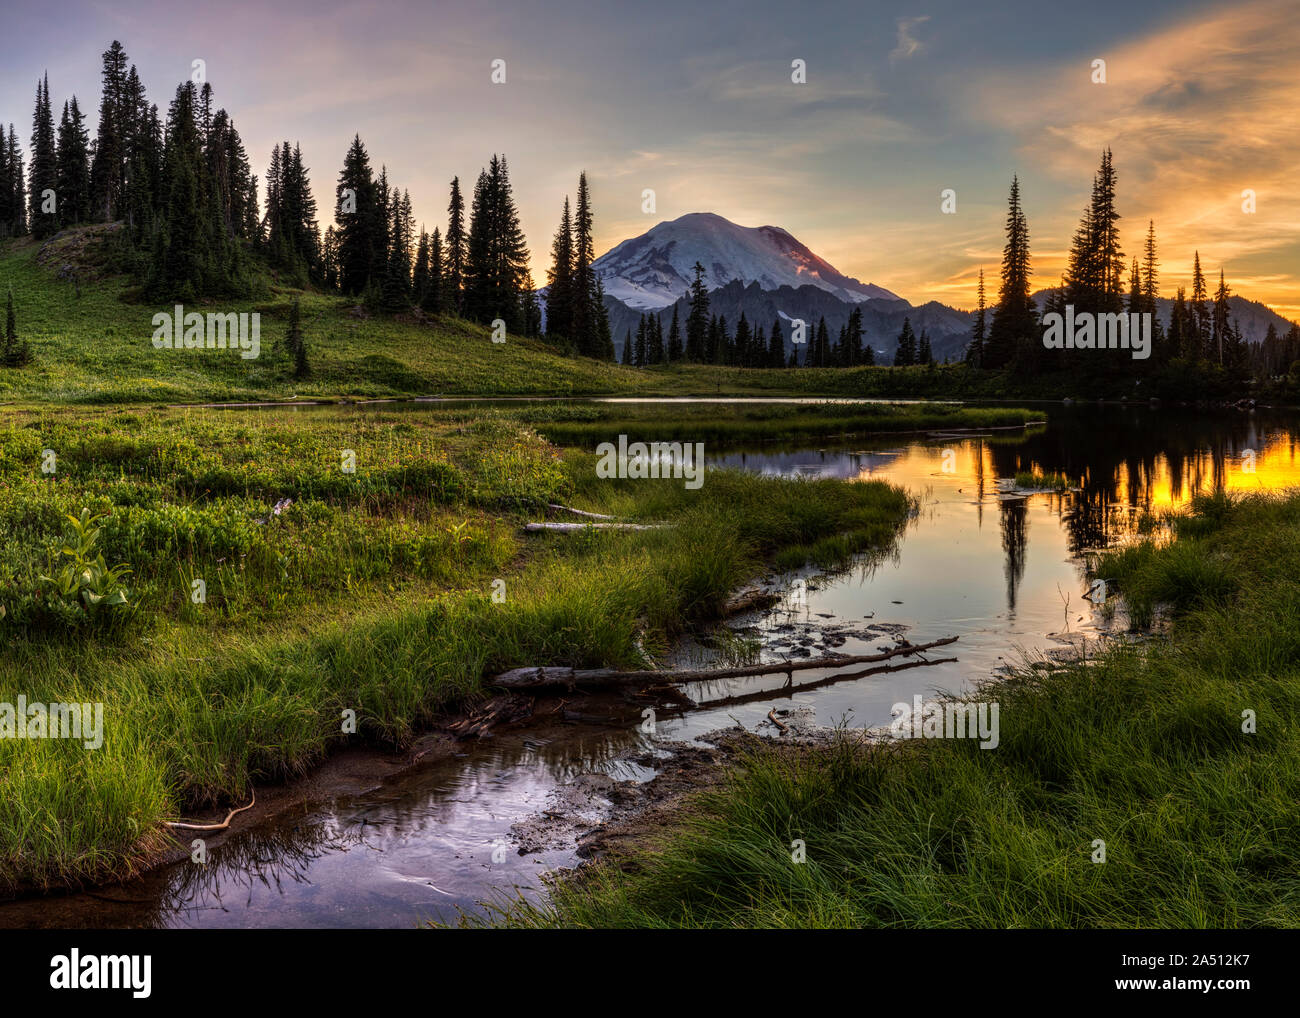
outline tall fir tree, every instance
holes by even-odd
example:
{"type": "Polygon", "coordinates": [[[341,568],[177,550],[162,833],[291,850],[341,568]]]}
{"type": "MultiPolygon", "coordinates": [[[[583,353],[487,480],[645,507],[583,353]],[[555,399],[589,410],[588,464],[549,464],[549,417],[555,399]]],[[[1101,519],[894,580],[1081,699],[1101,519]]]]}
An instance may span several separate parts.
{"type": "Polygon", "coordinates": [[[690,286],[689,295],[689,310],[686,322],[685,360],[695,363],[703,361],[706,347],[707,335],[710,313],[708,293],[703,281],[705,269],[697,260],[693,267],[694,279],[690,286]]]}
{"type": "Polygon", "coordinates": [[[548,272],[547,315],[547,336],[574,342],[573,302],[574,298],[572,223],[569,200],[566,195],[560,222],[552,243],[552,265],[548,272]]]}
{"type": "Polygon", "coordinates": [[[1004,249],[998,304],[994,310],[984,353],[985,366],[999,368],[1016,363],[1023,371],[1031,368],[1034,357],[1041,348],[1041,339],[1037,335],[1037,318],[1034,303],[1030,295],[1030,281],[1031,271],[1027,219],[1021,206],[1018,177],[1013,177],[1009,194],[1006,227],[1007,240],[1004,249]]]}
{"type": "Polygon", "coordinates": [[[56,165],[56,192],[58,196],[58,218],[60,225],[66,226],[85,222],[89,219],[91,202],[88,152],[89,138],[76,97],[64,104],[58,134],[56,165]]]}
{"type": "Polygon", "coordinates": [[[505,157],[494,154],[487,169],[480,174],[472,201],[470,224],[467,238],[463,310],[465,317],[484,324],[501,319],[510,333],[522,334],[524,324],[521,298],[528,264],[528,253],[512,191],[505,157]]]}
{"type": "Polygon", "coordinates": [[[584,170],[580,175],[573,220],[573,247],[571,337],[579,353],[588,356],[601,357],[595,302],[595,285],[591,264],[594,259],[593,218],[586,175],[584,170]]]}
{"type": "Polygon", "coordinates": [[[976,311],[972,326],[972,337],[967,350],[966,360],[976,369],[984,367],[983,357],[987,328],[987,313],[985,279],[982,266],[979,273],[976,311]]]}
{"type": "Polygon", "coordinates": [[[457,175],[451,182],[448,210],[448,225],[444,244],[445,280],[446,284],[444,294],[447,310],[458,315],[463,313],[464,276],[467,248],[464,214],[465,207],[457,175]]]}
{"type": "Polygon", "coordinates": [[[1192,290],[1190,301],[1190,325],[1197,359],[1211,360],[1212,350],[1212,317],[1208,301],[1208,291],[1205,278],[1199,260],[1199,251],[1195,251],[1192,290]]]}
{"type": "Polygon", "coordinates": [[[668,335],[666,351],[666,356],[669,363],[677,363],[681,361],[683,356],[683,347],[679,321],[678,305],[674,302],[673,309],[673,316],[668,335]]]}
{"type": "Polygon", "coordinates": [[[429,266],[426,286],[420,307],[426,312],[436,314],[445,310],[443,293],[445,289],[444,262],[443,244],[439,228],[435,227],[429,243],[429,266]]]}
{"type": "Polygon", "coordinates": [[[112,221],[120,215],[127,174],[127,137],[134,110],[130,109],[128,89],[127,56],[120,42],[115,40],[102,56],[102,86],[98,128],[91,171],[91,179],[96,215],[104,221],[112,221]]]}
{"type": "Polygon", "coordinates": [[[29,225],[33,236],[39,239],[51,236],[59,228],[60,216],[58,205],[58,171],[55,127],[49,95],[48,73],[42,81],[38,81],[31,141],[31,161],[29,169],[29,225]]]}
{"type": "MultiPolygon", "coordinates": [[[[346,296],[359,297],[380,280],[372,278],[373,269],[381,258],[386,260],[386,250],[379,226],[381,214],[376,185],[367,150],[357,134],[346,154],[336,187],[335,212],[339,289],[346,296]]],[[[272,185],[268,177],[268,193],[272,185]]]]}

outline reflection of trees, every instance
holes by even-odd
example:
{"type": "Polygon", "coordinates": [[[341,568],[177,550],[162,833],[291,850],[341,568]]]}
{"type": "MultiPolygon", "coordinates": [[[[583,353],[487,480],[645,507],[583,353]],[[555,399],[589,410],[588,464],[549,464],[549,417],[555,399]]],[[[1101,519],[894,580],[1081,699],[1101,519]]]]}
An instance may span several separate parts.
{"type": "Polygon", "coordinates": [[[1167,501],[1177,504],[1193,496],[1223,491],[1245,448],[1261,452],[1265,439],[1283,434],[1294,444],[1300,432],[1293,418],[1261,410],[1250,414],[1107,406],[1087,406],[1053,410],[1048,425],[1025,436],[1022,440],[990,441],[987,446],[996,476],[1007,477],[1026,470],[1063,474],[1082,489],[1062,502],[1062,515],[1072,553],[1101,546],[1135,527],[1139,514],[1167,501]]]}
{"type": "Polygon", "coordinates": [[[1028,533],[1028,500],[1023,498],[1000,501],[999,509],[1002,544],[1006,557],[1004,568],[1007,584],[1007,600],[1008,612],[1014,616],[1019,585],[1024,576],[1028,533]]]}

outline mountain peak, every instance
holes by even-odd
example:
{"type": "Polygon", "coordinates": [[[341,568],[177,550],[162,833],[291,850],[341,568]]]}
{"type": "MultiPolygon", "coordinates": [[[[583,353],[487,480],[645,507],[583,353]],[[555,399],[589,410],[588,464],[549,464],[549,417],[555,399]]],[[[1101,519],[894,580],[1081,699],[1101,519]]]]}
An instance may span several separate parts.
{"type": "Polygon", "coordinates": [[[879,297],[898,299],[891,291],[845,276],[782,228],[774,226],[744,227],[712,212],[691,212],[672,220],[662,221],[642,235],[624,241],[594,261],[593,269],[605,285],[605,292],[632,307],[644,309],[666,307],[685,293],[694,277],[693,267],[697,262],[704,266],[706,288],[713,290],[737,279],[746,285],[756,282],[765,290],[812,285],[853,303],[879,297]]]}

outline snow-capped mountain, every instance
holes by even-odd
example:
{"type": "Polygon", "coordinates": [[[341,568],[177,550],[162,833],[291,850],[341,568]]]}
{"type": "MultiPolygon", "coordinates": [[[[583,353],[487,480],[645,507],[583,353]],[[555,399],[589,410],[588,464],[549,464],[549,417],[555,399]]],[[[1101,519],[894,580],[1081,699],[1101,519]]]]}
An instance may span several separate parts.
{"type": "Polygon", "coordinates": [[[697,261],[705,268],[704,284],[711,291],[738,279],[744,286],[756,282],[764,290],[811,285],[854,303],[876,298],[897,299],[896,295],[880,287],[843,275],[783,229],[773,226],[743,227],[713,213],[690,213],[675,220],[662,222],[638,237],[624,241],[594,261],[593,269],[602,281],[607,294],[636,309],[665,308],[684,295],[694,277],[693,266],[697,261]]]}

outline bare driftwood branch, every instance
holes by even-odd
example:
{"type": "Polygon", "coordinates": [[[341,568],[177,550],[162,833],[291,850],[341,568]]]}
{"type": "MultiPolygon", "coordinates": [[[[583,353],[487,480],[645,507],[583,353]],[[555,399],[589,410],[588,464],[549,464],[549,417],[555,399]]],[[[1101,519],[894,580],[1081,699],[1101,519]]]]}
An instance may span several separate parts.
{"type": "Polygon", "coordinates": [[[571,687],[578,684],[608,686],[635,685],[657,682],[683,683],[784,673],[819,668],[838,668],[853,664],[881,662],[895,657],[912,655],[956,642],[958,637],[954,636],[922,644],[905,644],[877,654],[865,655],[832,655],[798,661],[792,661],[718,669],[621,671],[616,669],[577,669],[559,666],[517,668],[488,679],[488,684],[507,689],[529,689],[549,687],[571,687]]]}
{"type": "Polygon", "coordinates": [[[549,532],[568,533],[583,532],[589,529],[606,530],[628,530],[639,531],[665,528],[664,524],[603,523],[569,523],[547,522],[527,522],[524,526],[525,532],[549,532]]]}
{"type": "Polygon", "coordinates": [[[251,802],[247,805],[230,811],[223,822],[215,824],[194,824],[186,822],[172,821],[165,822],[165,826],[175,829],[202,831],[217,831],[227,829],[230,825],[233,816],[252,808],[255,803],[255,791],[253,791],[251,802]]]}
{"type": "Polygon", "coordinates": [[[704,710],[774,699],[791,699],[794,694],[878,674],[900,671],[920,667],[957,662],[957,658],[923,659],[896,664],[886,664],[859,671],[832,675],[815,680],[796,684],[789,682],[781,686],[700,702],[694,705],[695,709],[704,710]]]}
{"type": "Polygon", "coordinates": [[[563,511],[580,516],[594,519],[607,520],[612,520],[617,519],[613,516],[581,510],[558,504],[548,504],[548,508],[559,511],[563,511]]]}

